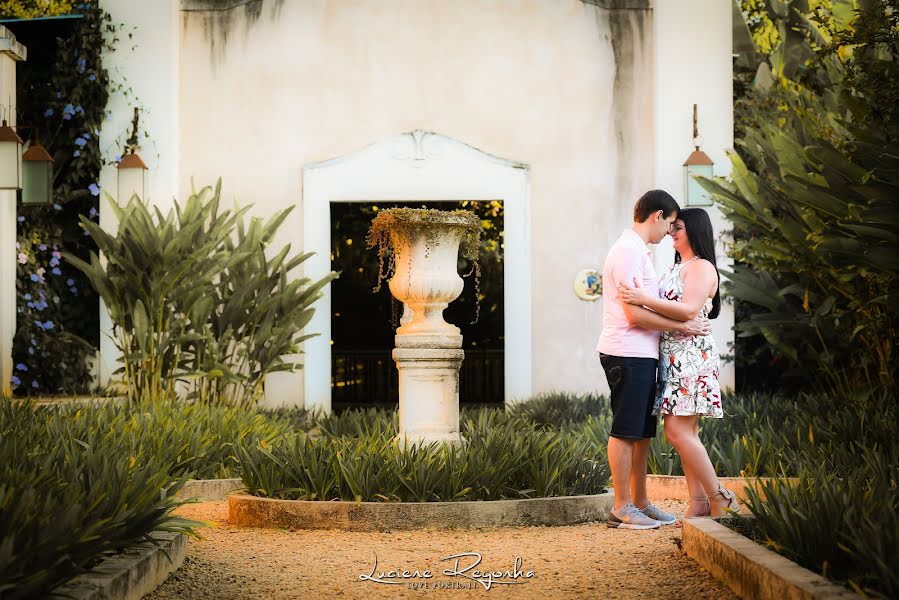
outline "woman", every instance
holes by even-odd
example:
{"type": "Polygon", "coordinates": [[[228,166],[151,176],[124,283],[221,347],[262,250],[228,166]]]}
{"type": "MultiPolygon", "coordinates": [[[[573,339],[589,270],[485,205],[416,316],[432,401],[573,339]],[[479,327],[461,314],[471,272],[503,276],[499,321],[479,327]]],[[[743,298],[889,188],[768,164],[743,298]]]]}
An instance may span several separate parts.
{"type": "MultiPolygon", "coordinates": [[[[737,510],[738,506],[735,495],[721,486],[707,452],[698,436],[699,416],[723,418],[718,377],[720,358],[712,335],[692,336],[671,332],[663,332],[660,344],[659,378],[654,413],[663,417],[666,437],[681,457],[691,500],[684,517],[705,516],[719,517],[725,515],[728,509],[737,510]]],[[[620,284],[618,292],[622,300],[631,304],[642,305],[669,318],[684,321],[698,315],[716,319],[720,311],[719,275],[717,270],[712,226],[708,214],[698,207],[681,210],[670,231],[675,251],[675,264],[659,281],[659,297],[654,297],[639,288],[620,284]]]]}

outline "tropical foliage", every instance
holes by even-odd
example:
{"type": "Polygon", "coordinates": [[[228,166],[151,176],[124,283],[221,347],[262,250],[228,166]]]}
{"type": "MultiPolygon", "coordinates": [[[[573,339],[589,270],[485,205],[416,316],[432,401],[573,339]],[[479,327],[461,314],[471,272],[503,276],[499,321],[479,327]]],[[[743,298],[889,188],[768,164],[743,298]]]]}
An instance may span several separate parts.
{"type": "Polygon", "coordinates": [[[122,352],[124,379],[131,399],[159,400],[176,396],[176,381],[186,381],[187,397],[204,402],[252,405],[262,396],[264,377],[271,372],[292,370],[300,366],[283,358],[300,352],[300,343],[313,335],[301,333],[313,315],[312,303],[321,296],[321,289],[337,276],[333,272],[316,282],[292,274],[311,254],[290,257],[290,244],[269,255],[268,245],[291,209],[282,210],[265,222],[257,218],[244,222],[249,207],[220,211],[221,180],[215,187],[205,187],[165,214],[134,196],[123,209],[110,197],[110,204],[119,222],[117,235],[111,235],[89,219],[82,217],[82,226],[94,238],[105,259],[102,263],[95,254],[90,263],[70,254],[64,257],[85,273],[108,307],[118,349],[122,352]]]}
{"type": "Polygon", "coordinates": [[[875,2],[871,9],[860,12],[850,31],[837,30],[821,40],[824,45],[808,68],[814,71],[815,88],[780,77],[769,91],[757,90],[758,97],[744,107],[749,116],[737,152],[731,153],[733,178],[701,181],[734,225],[735,239],[731,253],[737,262],[728,284],[730,294],[756,307],[736,328],[741,337],[761,336],[796,380],[848,393],[857,385],[891,386],[896,382],[897,298],[899,168],[899,139],[894,104],[899,88],[896,60],[899,55],[899,16],[883,2],[875,2]]]}
{"type": "Polygon", "coordinates": [[[191,532],[199,524],[171,515],[171,510],[183,503],[174,497],[187,477],[196,458],[194,443],[172,429],[151,426],[147,421],[108,410],[73,410],[63,417],[50,408],[34,408],[29,404],[0,399],[0,595],[4,598],[43,598],[56,586],[95,565],[103,557],[129,548],[149,546],[157,542],[153,532],[191,532]]]}
{"type": "Polygon", "coordinates": [[[250,494],[276,498],[318,500],[391,501],[418,501],[491,500],[601,493],[607,484],[609,473],[603,445],[597,444],[597,437],[540,428],[495,409],[478,409],[462,420],[462,434],[467,442],[460,448],[437,443],[402,445],[393,441],[396,431],[386,419],[381,425],[358,427],[365,418],[355,418],[354,435],[313,437],[300,433],[273,443],[263,439],[237,445],[241,476],[250,494]]]}
{"type": "Polygon", "coordinates": [[[795,454],[798,481],[775,479],[762,482],[758,488],[746,487],[748,506],[755,519],[730,523],[774,550],[803,565],[869,596],[893,598],[899,594],[899,578],[891,561],[899,552],[899,447],[895,440],[896,406],[892,394],[849,397],[841,404],[808,397],[804,406],[810,416],[804,442],[795,454]]]}

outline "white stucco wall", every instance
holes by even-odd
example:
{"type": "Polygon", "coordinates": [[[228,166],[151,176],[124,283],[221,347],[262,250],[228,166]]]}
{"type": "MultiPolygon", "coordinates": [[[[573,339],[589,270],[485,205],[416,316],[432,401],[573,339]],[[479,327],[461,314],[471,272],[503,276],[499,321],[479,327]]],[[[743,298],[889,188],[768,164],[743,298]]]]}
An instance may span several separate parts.
{"type": "MultiPolygon", "coordinates": [[[[302,172],[304,165],[344,155],[391,136],[419,129],[436,132],[484,151],[530,166],[533,321],[519,326],[531,328],[534,346],[531,390],[608,390],[595,349],[601,326],[602,303],[577,300],[571,287],[576,272],[587,267],[601,268],[607,248],[630,222],[633,203],[644,190],[662,186],[680,199],[683,187],[681,165],[690,148],[690,108],[698,102],[705,149],[721,169],[726,163],[723,150],[731,145],[730,6],[719,0],[663,0],[650,9],[605,9],[580,0],[454,0],[262,1],[252,3],[182,0],[175,16],[175,0],[150,3],[105,0],[114,19],[136,22],[138,51],[122,68],[153,115],[147,125],[160,156],[142,152],[151,168],[151,198],[157,204],[174,189],[180,199],[189,193],[192,178],[199,187],[223,176],[225,199],[254,204],[253,213],[263,218],[286,206],[296,206],[275,243],[303,247],[302,172]],[[167,29],[177,17],[176,36],[167,29]]],[[[108,131],[115,136],[126,126],[131,113],[120,106],[108,131]]],[[[725,341],[726,316],[716,323],[716,337],[725,341]]],[[[115,182],[104,172],[107,190],[115,182]]]]}
{"type": "MultiPolygon", "coordinates": [[[[105,158],[112,160],[124,151],[124,142],[130,135],[134,107],[141,109],[139,129],[149,134],[149,138],[141,138],[139,154],[147,165],[147,195],[149,200],[167,211],[177,194],[180,176],[179,165],[181,135],[179,105],[180,74],[179,37],[180,0],[154,0],[150,2],[137,2],[133,0],[102,0],[101,5],[109,13],[112,23],[125,25],[115,51],[103,55],[104,64],[113,80],[130,87],[131,93],[127,98],[123,92],[112,93],[107,108],[110,117],[101,126],[100,147],[105,158]]],[[[101,300],[100,319],[101,341],[100,382],[105,385],[112,379],[119,355],[111,338],[111,321],[101,300]]],[[[117,197],[117,170],[113,164],[101,168],[100,179],[101,190],[117,197]]],[[[114,231],[117,225],[106,199],[102,197],[100,203],[100,223],[107,230],[114,231]]]]}
{"type": "MultiPolygon", "coordinates": [[[[639,53],[632,79],[622,82],[635,92],[636,100],[615,107],[616,72],[610,11],[576,0],[413,2],[367,0],[350,4],[330,2],[263,2],[261,14],[252,23],[244,9],[224,12],[185,12],[182,33],[182,196],[187,192],[189,175],[204,183],[224,175],[225,190],[264,215],[291,204],[301,205],[301,169],[305,164],[343,155],[389,136],[417,129],[438,132],[489,153],[531,166],[534,322],[517,325],[533,328],[533,390],[592,390],[603,386],[601,366],[593,350],[599,333],[601,307],[578,300],[572,292],[573,277],[583,266],[600,266],[605,249],[627,219],[637,192],[652,184],[652,161],[639,150],[652,147],[651,120],[631,119],[621,145],[633,149],[633,160],[621,161],[615,113],[652,115],[650,59],[644,43],[634,43],[639,53]]],[[[302,245],[300,211],[295,211],[282,230],[282,240],[302,245]]],[[[640,20],[624,14],[622,28],[640,20]]]]}
{"type": "MultiPolygon", "coordinates": [[[[658,0],[654,3],[655,167],[655,186],[668,190],[685,206],[683,163],[692,150],[692,105],[698,104],[698,121],[703,149],[714,162],[715,176],[730,174],[730,163],[724,151],[733,147],[732,52],[731,4],[720,0],[658,0]]],[[[721,314],[713,322],[713,335],[721,353],[732,354],[734,314],[733,304],[723,297],[721,314]]],[[[660,272],[672,265],[674,253],[669,237],[656,250],[656,264],[660,272]]],[[[734,388],[735,375],[733,362],[723,362],[720,377],[722,387],[734,388]]],[[[716,207],[705,207],[711,216],[716,235],[731,227],[716,207]]],[[[724,245],[719,242],[716,252],[719,267],[730,270],[732,262],[726,255],[724,245]]]]}
{"type": "MultiPolygon", "coordinates": [[[[16,294],[15,290],[16,268],[16,190],[0,190],[0,395],[11,395],[11,377],[13,373],[12,348],[16,325],[16,294]]],[[[6,99],[2,116],[13,127],[16,123],[15,117],[16,79],[16,62],[24,60],[28,54],[26,50],[5,27],[0,26],[0,98],[6,99]],[[10,99],[14,102],[12,106],[6,106],[10,99]]]]}

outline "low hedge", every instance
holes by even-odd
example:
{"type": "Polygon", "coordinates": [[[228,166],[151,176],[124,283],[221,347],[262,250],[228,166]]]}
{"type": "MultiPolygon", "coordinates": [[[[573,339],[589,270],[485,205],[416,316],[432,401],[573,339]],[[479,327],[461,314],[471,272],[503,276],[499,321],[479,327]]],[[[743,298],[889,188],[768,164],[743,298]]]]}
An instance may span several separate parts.
{"type": "Polygon", "coordinates": [[[192,446],[156,428],[138,426],[138,421],[102,408],[80,408],[62,417],[59,410],[0,399],[0,598],[43,598],[51,589],[97,564],[103,557],[130,548],[155,544],[153,532],[181,532],[192,534],[196,523],[170,515],[173,508],[183,503],[174,499],[190,472],[192,446]]]}
{"type": "Polygon", "coordinates": [[[314,438],[300,432],[272,443],[264,439],[237,445],[241,477],[250,494],[282,499],[380,501],[418,501],[491,500],[520,498],[596,494],[604,491],[609,479],[609,472],[602,435],[596,430],[597,422],[589,419],[578,431],[564,432],[536,427],[530,422],[495,409],[468,411],[461,419],[461,432],[467,443],[459,448],[438,443],[403,446],[392,441],[396,432],[395,419],[389,413],[374,411],[355,411],[322,425],[322,438],[314,438]]]}
{"type": "Polygon", "coordinates": [[[895,562],[899,552],[899,449],[895,428],[899,415],[893,394],[883,392],[849,399],[806,397],[801,415],[804,422],[804,442],[792,459],[799,465],[798,482],[792,483],[780,478],[761,483],[758,489],[747,487],[747,505],[755,519],[730,519],[726,524],[796,562],[866,596],[899,598],[899,576],[895,562]]]}

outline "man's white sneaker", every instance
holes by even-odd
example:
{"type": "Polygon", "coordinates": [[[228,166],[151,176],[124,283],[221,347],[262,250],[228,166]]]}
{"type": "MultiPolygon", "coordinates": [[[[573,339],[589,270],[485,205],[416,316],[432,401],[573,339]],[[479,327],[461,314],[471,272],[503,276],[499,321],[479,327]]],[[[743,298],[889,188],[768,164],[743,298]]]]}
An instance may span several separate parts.
{"type": "Polygon", "coordinates": [[[627,503],[620,511],[611,510],[607,522],[608,528],[639,529],[651,529],[660,527],[663,524],[657,520],[648,517],[631,503],[627,503]]]}
{"type": "Polygon", "coordinates": [[[676,516],[673,514],[665,512],[650,502],[647,506],[639,510],[646,516],[651,519],[658,521],[663,525],[671,525],[676,523],[676,516]]]}

